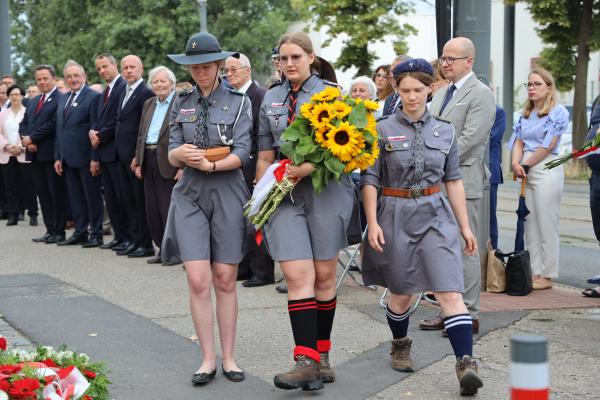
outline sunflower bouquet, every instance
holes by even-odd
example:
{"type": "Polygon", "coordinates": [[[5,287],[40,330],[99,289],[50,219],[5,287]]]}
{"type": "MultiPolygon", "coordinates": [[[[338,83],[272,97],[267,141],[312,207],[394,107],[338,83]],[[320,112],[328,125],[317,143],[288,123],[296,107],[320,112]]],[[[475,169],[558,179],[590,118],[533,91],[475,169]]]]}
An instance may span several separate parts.
{"type": "Polygon", "coordinates": [[[258,231],[275,211],[280,203],[293,189],[296,183],[285,174],[287,164],[299,165],[304,162],[310,162],[316,167],[311,175],[312,185],[317,194],[323,191],[331,179],[341,180],[342,174],[358,169],[364,170],[373,165],[379,154],[374,112],[378,109],[378,103],[368,100],[354,99],[348,96],[343,96],[337,87],[329,87],[312,96],[311,100],[301,106],[300,113],[289,127],[282,133],[280,151],[288,158],[270,166],[255,188],[252,198],[244,208],[244,213],[255,226],[258,231]]]}

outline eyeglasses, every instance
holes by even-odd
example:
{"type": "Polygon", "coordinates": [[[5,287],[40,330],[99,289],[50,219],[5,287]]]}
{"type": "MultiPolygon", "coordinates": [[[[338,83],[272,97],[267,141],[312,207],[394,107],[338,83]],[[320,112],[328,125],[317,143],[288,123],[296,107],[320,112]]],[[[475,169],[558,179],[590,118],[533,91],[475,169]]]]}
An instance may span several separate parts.
{"type": "Polygon", "coordinates": [[[531,89],[533,87],[537,89],[538,89],[544,85],[545,83],[537,81],[535,82],[528,82],[523,84],[527,89],[531,89]]]}
{"type": "Polygon", "coordinates": [[[438,59],[438,62],[441,64],[445,63],[448,65],[452,65],[457,60],[461,60],[470,58],[472,57],[466,56],[464,57],[457,57],[459,58],[451,57],[442,57],[438,59]]]}
{"type": "Polygon", "coordinates": [[[282,57],[280,54],[280,62],[284,65],[285,65],[289,63],[287,62],[291,60],[292,64],[296,65],[299,63],[303,56],[302,54],[294,54],[290,56],[283,55],[282,57]]]}
{"type": "Polygon", "coordinates": [[[373,75],[375,79],[380,78],[384,79],[387,78],[388,78],[388,74],[382,73],[376,73],[373,75]]]}
{"type": "Polygon", "coordinates": [[[222,69],[222,73],[227,74],[231,72],[231,73],[235,73],[240,70],[242,69],[249,68],[246,66],[243,67],[233,68],[228,68],[222,69]]]}

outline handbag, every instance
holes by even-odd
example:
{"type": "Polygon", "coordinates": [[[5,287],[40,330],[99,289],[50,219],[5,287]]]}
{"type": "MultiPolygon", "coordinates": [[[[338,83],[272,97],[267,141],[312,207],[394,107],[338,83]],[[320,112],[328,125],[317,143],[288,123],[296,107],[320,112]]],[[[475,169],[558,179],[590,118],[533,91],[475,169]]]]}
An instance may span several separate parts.
{"type": "Polygon", "coordinates": [[[507,258],[505,271],[506,283],[506,294],[513,296],[524,296],[529,294],[533,290],[532,283],[532,277],[529,252],[526,250],[505,254],[496,249],[495,255],[503,260],[507,258]]]}
{"type": "Polygon", "coordinates": [[[502,259],[497,256],[491,245],[491,243],[488,239],[487,248],[488,246],[487,261],[486,288],[486,292],[499,293],[506,291],[506,285],[505,264],[502,259]]]}
{"type": "Polygon", "coordinates": [[[213,162],[215,162],[224,159],[230,152],[230,147],[228,146],[220,146],[222,147],[217,147],[209,148],[205,150],[205,157],[208,161],[213,162]]]}

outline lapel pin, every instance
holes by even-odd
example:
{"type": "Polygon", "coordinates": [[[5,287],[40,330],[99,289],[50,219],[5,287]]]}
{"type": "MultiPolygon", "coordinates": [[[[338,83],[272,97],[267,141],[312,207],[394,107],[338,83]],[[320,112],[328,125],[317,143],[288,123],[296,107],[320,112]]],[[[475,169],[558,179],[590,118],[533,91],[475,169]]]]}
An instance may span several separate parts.
{"type": "Polygon", "coordinates": [[[51,102],[52,100],[52,98],[48,98],[47,102],[51,102]]]}
{"type": "Polygon", "coordinates": [[[72,107],[77,107],[78,103],[76,102],[75,101],[72,105],[72,107]]]}
{"type": "Polygon", "coordinates": [[[222,108],[223,111],[228,111],[229,107],[228,105],[224,105],[222,108]]]}

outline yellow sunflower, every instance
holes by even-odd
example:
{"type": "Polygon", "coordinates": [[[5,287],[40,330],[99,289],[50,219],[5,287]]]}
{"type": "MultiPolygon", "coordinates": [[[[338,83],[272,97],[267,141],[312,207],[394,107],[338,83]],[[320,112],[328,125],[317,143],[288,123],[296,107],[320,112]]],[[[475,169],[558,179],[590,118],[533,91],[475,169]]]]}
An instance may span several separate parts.
{"type": "Polygon", "coordinates": [[[303,104],[300,109],[301,115],[302,115],[309,120],[312,114],[312,111],[314,107],[314,104],[310,102],[307,102],[303,104]]]}
{"type": "Polygon", "coordinates": [[[380,105],[376,102],[371,100],[366,100],[364,101],[365,107],[366,109],[373,112],[378,110],[379,106],[380,105]]]}
{"type": "Polygon", "coordinates": [[[317,129],[315,129],[315,141],[321,145],[322,147],[326,148],[327,139],[329,134],[334,127],[328,123],[324,123],[317,129]]]}
{"type": "Polygon", "coordinates": [[[367,124],[365,129],[372,133],[375,137],[377,137],[376,130],[376,120],[373,114],[369,113],[368,112],[366,117],[367,119],[367,124]]]}
{"type": "Polygon", "coordinates": [[[379,156],[379,148],[378,141],[375,141],[371,146],[370,150],[366,148],[352,160],[350,162],[345,170],[347,173],[357,168],[361,170],[365,170],[369,167],[373,165],[379,156]]]}
{"type": "Polygon", "coordinates": [[[341,97],[341,93],[338,87],[328,86],[325,89],[318,93],[312,96],[311,101],[313,102],[330,101],[335,99],[341,97]]]}
{"type": "Polygon", "coordinates": [[[331,153],[333,155],[343,162],[348,162],[355,156],[360,153],[361,150],[365,145],[363,136],[358,132],[355,127],[347,122],[342,122],[339,127],[334,127],[328,134],[326,147],[331,153]]]}
{"type": "Polygon", "coordinates": [[[332,105],[332,106],[336,113],[338,118],[342,119],[348,115],[349,115],[352,110],[352,108],[343,102],[339,101],[335,101],[332,105]]]}
{"type": "Polygon", "coordinates": [[[314,105],[311,115],[308,118],[316,131],[324,127],[323,126],[328,124],[335,115],[335,111],[331,105],[326,103],[321,103],[314,105]]]}

